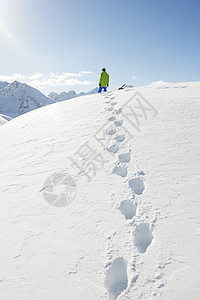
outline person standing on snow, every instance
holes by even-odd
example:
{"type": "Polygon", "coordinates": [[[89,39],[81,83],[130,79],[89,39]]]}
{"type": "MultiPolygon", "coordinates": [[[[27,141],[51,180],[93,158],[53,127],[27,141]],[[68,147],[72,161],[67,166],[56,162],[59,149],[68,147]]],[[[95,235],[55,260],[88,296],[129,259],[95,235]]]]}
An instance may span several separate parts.
{"type": "Polygon", "coordinates": [[[103,88],[105,93],[107,90],[108,85],[109,87],[109,74],[107,73],[105,67],[104,69],[103,67],[102,72],[100,76],[99,84],[99,88],[98,93],[102,93],[101,92],[103,88]]]}

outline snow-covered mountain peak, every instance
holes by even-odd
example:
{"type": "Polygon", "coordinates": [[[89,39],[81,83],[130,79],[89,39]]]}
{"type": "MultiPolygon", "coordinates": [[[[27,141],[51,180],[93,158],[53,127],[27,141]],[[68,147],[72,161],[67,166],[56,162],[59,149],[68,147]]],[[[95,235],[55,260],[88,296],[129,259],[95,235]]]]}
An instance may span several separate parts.
{"type": "Polygon", "coordinates": [[[52,92],[47,96],[50,98],[54,100],[58,97],[59,94],[56,92],[52,92]]]}
{"type": "Polygon", "coordinates": [[[39,92],[38,90],[32,87],[25,83],[20,82],[16,80],[15,81],[11,83],[4,88],[4,91],[8,91],[7,92],[11,91],[15,91],[15,90],[19,91],[23,91],[27,92],[28,91],[32,93],[39,92]]]}
{"type": "Polygon", "coordinates": [[[46,96],[36,89],[30,86],[25,83],[22,83],[18,81],[14,81],[5,87],[1,89],[0,90],[0,113],[7,115],[11,117],[15,117],[42,106],[53,103],[54,101],[46,96]]]}
{"type": "Polygon", "coordinates": [[[27,84],[19,82],[19,81],[16,80],[9,85],[12,87],[17,88],[21,87],[25,87],[27,84]]]}

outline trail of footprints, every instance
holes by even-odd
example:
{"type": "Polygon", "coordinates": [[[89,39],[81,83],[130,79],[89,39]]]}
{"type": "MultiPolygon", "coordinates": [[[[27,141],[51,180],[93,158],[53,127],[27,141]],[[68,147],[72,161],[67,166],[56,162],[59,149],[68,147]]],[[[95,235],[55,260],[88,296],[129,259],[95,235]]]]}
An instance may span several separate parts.
{"type": "MultiPolygon", "coordinates": [[[[128,285],[127,264],[123,257],[117,257],[112,263],[106,264],[108,269],[106,274],[105,285],[109,295],[109,299],[113,300],[117,299],[120,294],[127,289],[128,285]]],[[[120,213],[124,216],[126,222],[133,219],[136,215],[137,211],[137,203],[135,200],[135,195],[142,195],[145,189],[144,179],[143,181],[144,172],[138,171],[132,179],[128,180],[129,186],[133,194],[133,198],[130,200],[124,200],[120,202],[119,209],[120,213]]],[[[121,134],[116,131],[123,125],[123,120],[117,120],[117,118],[123,110],[121,109],[114,110],[114,106],[118,103],[111,101],[115,99],[111,94],[105,97],[106,101],[104,102],[111,105],[105,110],[113,114],[107,119],[114,124],[111,129],[107,131],[107,134],[114,138],[116,142],[107,149],[109,152],[116,154],[120,148],[119,143],[122,143],[126,138],[125,134],[121,134]]],[[[143,222],[135,226],[133,236],[133,243],[139,253],[144,254],[147,250],[151,243],[153,239],[152,229],[149,223],[143,222]]],[[[124,178],[128,175],[128,166],[131,160],[131,149],[126,153],[122,153],[118,155],[118,160],[113,169],[113,173],[124,178]]]]}

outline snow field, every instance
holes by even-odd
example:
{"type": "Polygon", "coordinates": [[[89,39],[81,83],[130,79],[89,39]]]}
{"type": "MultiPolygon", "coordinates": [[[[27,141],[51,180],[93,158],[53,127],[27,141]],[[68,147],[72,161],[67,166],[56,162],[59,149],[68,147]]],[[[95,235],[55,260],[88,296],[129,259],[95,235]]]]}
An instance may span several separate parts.
{"type": "Polygon", "coordinates": [[[199,94],[200,83],[171,84],[160,83],[145,87],[137,88],[137,90],[148,102],[139,97],[137,102],[133,99],[129,101],[136,93],[136,89],[123,90],[98,95],[86,96],[44,107],[14,119],[0,128],[0,137],[3,142],[0,148],[1,165],[0,174],[1,223],[0,232],[1,239],[0,272],[0,299],[12,299],[14,294],[17,299],[126,299],[171,299],[198,299],[200,274],[198,265],[200,244],[199,200],[200,158],[199,144],[200,110],[199,94]],[[50,185],[48,179],[53,177],[54,189],[49,192],[64,195],[66,186],[64,173],[74,179],[77,188],[73,201],[66,203],[64,197],[56,207],[52,198],[43,197],[50,185]],[[83,145],[88,145],[99,154],[93,162],[96,168],[92,164],[87,168],[87,155],[80,156],[83,152],[83,145]],[[70,162],[69,156],[78,161],[80,168],[70,162]],[[146,110],[141,109],[142,102],[146,110]],[[58,185],[63,179],[63,186],[58,185]]]}

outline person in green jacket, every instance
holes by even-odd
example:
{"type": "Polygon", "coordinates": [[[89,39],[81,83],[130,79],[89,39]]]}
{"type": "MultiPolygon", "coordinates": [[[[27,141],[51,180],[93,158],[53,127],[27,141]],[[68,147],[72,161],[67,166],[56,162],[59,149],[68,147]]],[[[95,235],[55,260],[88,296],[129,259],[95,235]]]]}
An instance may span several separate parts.
{"type": "Polygon", "coordinates": [[[109,74],[107,73],[105,67],[104,69],[103,67],[102,72],[100,76],[99,84],[99,88],[98,93],[102,93],[101,92],[103,88],[105,93],[107,90],[108,85],[109,87],[109,74]]]}

